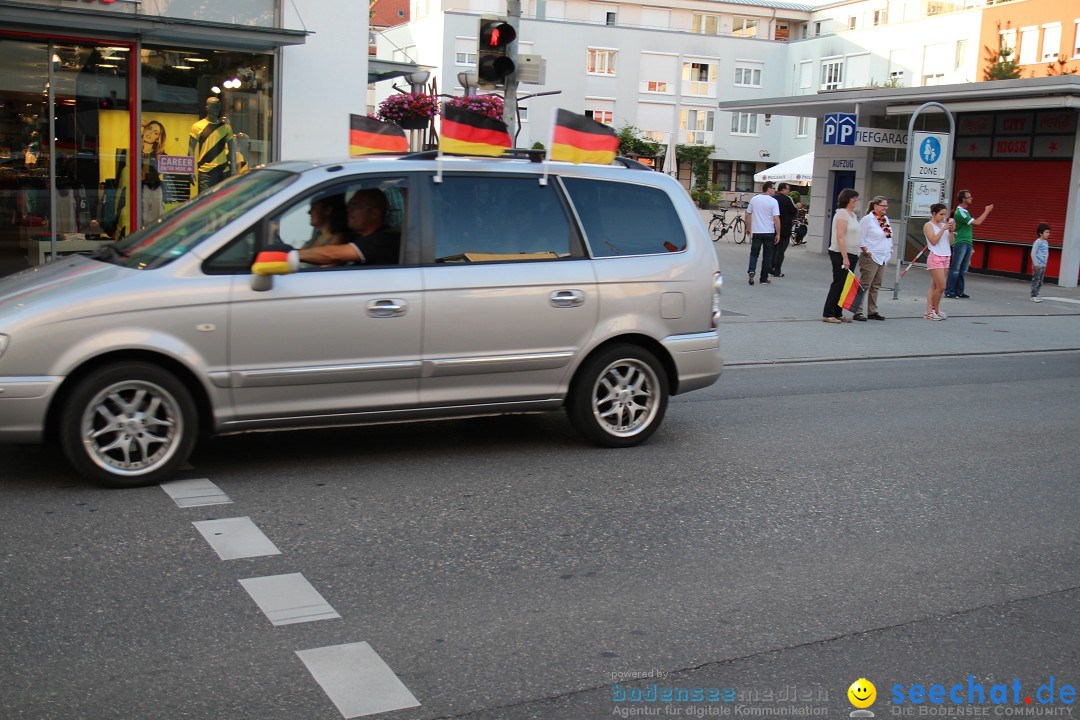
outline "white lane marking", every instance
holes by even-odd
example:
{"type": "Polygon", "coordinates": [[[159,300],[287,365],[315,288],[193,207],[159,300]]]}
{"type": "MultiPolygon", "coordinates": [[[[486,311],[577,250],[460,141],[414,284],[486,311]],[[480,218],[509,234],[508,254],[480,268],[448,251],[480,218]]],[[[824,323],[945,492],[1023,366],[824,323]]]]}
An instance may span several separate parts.
{"type": "Polygon", "coordinates": [[[192,522],[195,527],[223,560],[282,554],[274,544],[268,539],[249,517],[223,519],[192,522]]]}
{"type": "Polygon", "coordinates": [[[346,719],[407,708],[418,707],[420,703],[366,641],[350,644],[296,651],[313,677],[346,719]]]}
{"type": "Polygon", "coordinates": [[[299,573],[243,579],[239,580],[240,583],[274,626],[286,625],[341,617],[325,600],[303,575],[299,573]]]}
{"type": "Polygon", "coordinates": [[[212,505],[229,504],[233,501],[218,487],[206,478],[169,481],[160,484],[161,488],[173,499],[178,507],[185,508],[212,505]]]}
{"type": "Polygon", "coordinates": [[[1076,304],[1080,304],[1080,300],[1068,298],[1048,296],[1042,296],[1042,300],[1046,300],[1060,302],[1076,304]]]}

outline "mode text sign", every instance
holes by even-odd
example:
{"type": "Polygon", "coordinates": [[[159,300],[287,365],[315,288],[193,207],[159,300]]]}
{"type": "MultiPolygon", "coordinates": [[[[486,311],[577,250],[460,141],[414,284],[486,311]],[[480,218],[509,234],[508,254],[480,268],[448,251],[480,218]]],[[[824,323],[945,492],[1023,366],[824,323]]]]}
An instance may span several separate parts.
{"type": "Polygon", "coordinates": [[[854,146],[856,141],[857,121],[857,115],[846,113],[825,114],[823,126],[823,145],[839,145],[854,146]]]}
{"type": "Polygon", "coordinates": [[[948,175],[950,147],[948,133],[914,132],[912,136],[912,146],[911,179],[926,179],[945,180],[948,175]]]}

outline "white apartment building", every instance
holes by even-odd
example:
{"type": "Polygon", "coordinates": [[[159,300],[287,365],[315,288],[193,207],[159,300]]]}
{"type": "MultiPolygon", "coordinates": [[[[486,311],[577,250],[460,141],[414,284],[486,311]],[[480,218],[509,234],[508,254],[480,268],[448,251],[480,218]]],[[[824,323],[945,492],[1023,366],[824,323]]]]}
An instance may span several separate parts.
{"type": "MultiPolygon", "coordinates": [[[[649,138],[666,145],[674,133],[677,143],[715,146],[713,178],[726,190],[752,191],[755,171],[814,150],[815,119],[718,111],[717,102],[805,94],[893,82],[908,86],[975,81],[982,0],[966,0],[971,9],[938,0],[848,0],[820,7],[776,0],[699,0],[594,2],[590,0],[524,0],[518,38],[518,54],[540,55],[546,62],[546,82],[542,85],[522,84],[518,95],[555,91],[559,94],[524,99],[517,147],[549,143],[552,109],[560,107],[584,113],[612,126],[635,125],[649,138]]],[[[385,31],[377,39],[378,57],[434,67],[441,93],[464,94],[457,74],[475,71],[478,17],[505,14],[505,0],[413,0],[410,22],[385,31]]],[[[380,100],[393,90],[384,82],[376,94],[380,100]]]]}

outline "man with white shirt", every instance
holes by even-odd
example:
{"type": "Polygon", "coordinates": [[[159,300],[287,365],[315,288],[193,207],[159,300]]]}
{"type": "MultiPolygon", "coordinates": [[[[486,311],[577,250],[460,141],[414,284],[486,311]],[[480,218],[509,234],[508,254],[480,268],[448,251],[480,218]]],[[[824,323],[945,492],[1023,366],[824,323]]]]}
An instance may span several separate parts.
{"type": "Polygon", "coordinates": [[[780,212],[778,203],[773,196],[775,191],[773,182],[768,181],[763,184],[762,193],[753,197],[748,204],[745,216],[746,235],[751,236],[751,247],[748,274],[749,285],[754,285],[758,256],[762,256],[760,284],[771,284],[768,278],[772,265],[774,247],[780,243],[780,212]]]}
{"type": "Polygon", "coordinates": [[[861,311],[861,306],[855,309],[854,321],[877,320],[885,320],[884,316],[880,315],[877,304],[878,292],[884,278],[886,266],[893,253],[893,242],[891,224],[886,214],[888,207],[888,199],[883,196],[875,196],[870,203],[870,211],[861,219],[859,227],[859,240],[860,256],[859,263],[861,284],[864,289],[869,313],[864,316],[861,311]]]}

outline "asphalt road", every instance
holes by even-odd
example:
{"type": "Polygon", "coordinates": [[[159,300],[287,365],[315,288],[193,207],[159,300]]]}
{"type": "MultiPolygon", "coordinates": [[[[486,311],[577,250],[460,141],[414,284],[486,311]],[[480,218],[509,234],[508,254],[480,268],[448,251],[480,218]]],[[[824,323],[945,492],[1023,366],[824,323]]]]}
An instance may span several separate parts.
{"type": "MultiPolygon", "coordinates": [[[[942,708],[893,702],[894,685],[983,684],[1021,682],[1020,705],[966,705],[1002,718],[1004,710],[1080,711],[1075,705],[1024,703],[1043,684],[1080,686],[1079,353],[1036,353],[995,357],[935,358],[734,368],[714,388],[673,399],[663,429],[644,447],[606,451],[583,444],[561,414],[220,438],[198,448],[191,477],[208,478],[231,498],[232,504],[180,509],[160,487],[108,492],[74,480],[55,451],[0,447],[0,717],[7,719],[209,718],[332,719],[343,717],[295,651],[366,642],[420,704],[373,718],[600,718],[658,712],[668,716],[847,717],[847,685],[864,676],[877,684],[877,718],[942,708]],[[238,580],[300,572],[341,617],[274,627],[238,580]],[[281,554],[222,561],[192,522],[248,516],[281,554]],[[619,692],[649,691],[657,687],[716,689],[721,701],[616,703],[619,692]]],[[[368,699],[382,697],[359,678],[345,683],[368,699]]]]}

